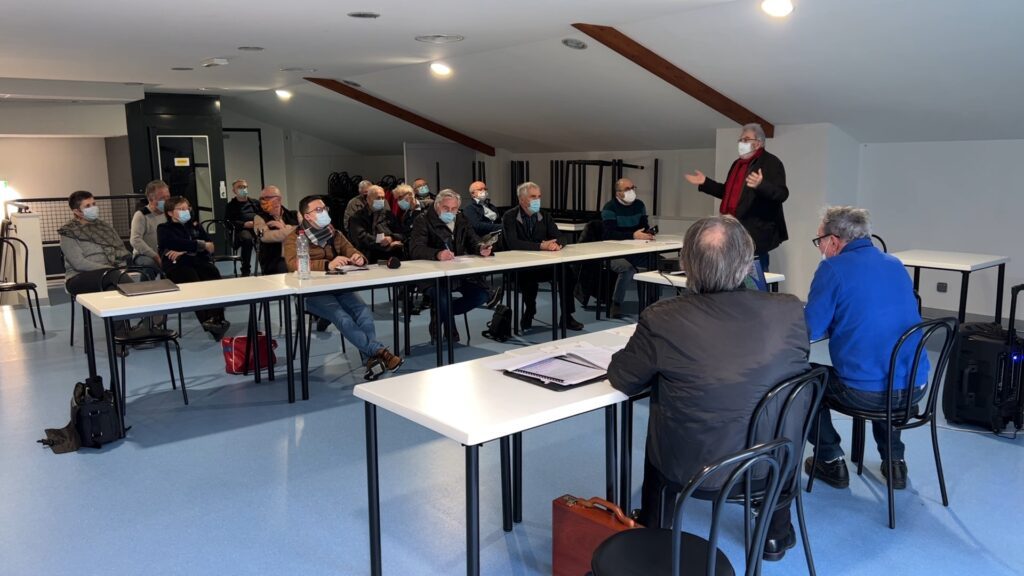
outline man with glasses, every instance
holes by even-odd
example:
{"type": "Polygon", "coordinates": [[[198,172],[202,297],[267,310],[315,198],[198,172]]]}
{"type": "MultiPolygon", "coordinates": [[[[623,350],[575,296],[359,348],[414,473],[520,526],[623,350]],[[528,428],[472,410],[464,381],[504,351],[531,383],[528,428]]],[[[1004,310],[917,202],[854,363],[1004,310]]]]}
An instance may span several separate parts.
{"type": "MultiPolygon", "coordinates": [[[[832,367],[825,398],[831,403],[867,410],[885,410],[887,382],[892,351],[903,332],[921,321],[911,280],[900,260],[879,250],[872,244],[868,210],[845,206],[827,208],[813,242],[823,257],[814,275],[804,313],[811,341],[828,337],[832,367]]],[[[840,438],[832,423],[829,409],[823,404],[816,425],[820,430],[820,442],[815,448],[817,456],[816,476],[837,489],[849,486],[849,475],[840,445],[840,438]]],[[[900,431],[892,430],[892,453],[887,453],[885,421],[872,421],[872,430],[882,461],[881,470],[884,477],[887,473],[887,460],[893,459],[893,488],[906,488],[907,471],[900,431]]],[[[909,356],[899,359],[894,383],[894,406],[904,403],[913,359],[909,356]]],[[[928,358],[923,355],[918,370],[919,381],[913,384],[913,401],[920,401],[928,375],[928,358]]],[[[804,468],[810,473],[813,459],[808,457],[804,468]]],[[[812,428],[810,438],[813,443],[817,431],[812,428]]]]}
{"type": "MultiPolygon", "coordinates": [[[[318,293],[305,299],[306,309],[321,318],[327,319],[336,326],[342,335],[358,349],[367,369],[366,379],[375,378],[374,368],[381,366],[392,373],[402,365],[403,359],[392,352],[377,339],[372,313],[355,292],[318,293]]],[[[309,262],[311,271],[325,271],[336,270],[346,265],[364,266],[367,260],[348,240],[343,234],[331,225],[331,218],[327,208],[320,196],[307,196],[300,201],[299,208],[301,219],[295,234],[288,235],[285,240],[284,252],[289,272],[298,270],[297,235],[304,235],[309,242],[309,262]]]]}
{"type": "Polygon", "coordinates": [[[287,267],[282,254],[282,246],[284,241],[288,236],[293,235],[298,224],[298,217],[295,213],[284,208],[282,202],[282,195],[278,187],[271,185],[262,190],[260,196],[260,210],[254,218],[254,228],[256,235],[260,240],[260,249],[258,255],[260,266],[264,274],[275,274],[287,272],[287,267]]]}
{"type": "MultiPolygon", "coordinates": [[[[650,231],[645,205],[637,196],[636,185],[628,178],[620,178],[615,185],[615,197],[608,201],[602,209],[603,240],[653,240],[654,236],[650,231]]],[[[617,274],[611,305],[608,316],[612,318],[619,318],[623,317],[622,306],[627,288],[637,270],[646,261],[646,256],[639,255],[614,259],[609,262],[610,270],[617,274]]],[[[582,294],[582,287],[577,284],[577,288],[582,294]]]]}
{"type": "Polygon", "coordinates": [[[697,169],[694,174],[685,174],[686,181],[698,186],[698,190],[721,200],[720,213],[724,215],[733,215],[740,221],[754,240],[756,257],[760,260],[764,271],[769,271],[769,252],[788,239],[788,235],[782,205],[789,197],[784,167],[780,159],[764,149],[765,135],[760,123],[743,125],[738,143],[739,158],[732,163],[725,184],[716,182],[697,169]]]}
{"type": "Polygon", "coordinates": [[[475,181],[468,187],[472,202],[461,210],[477,235],[481,237],[487,234],[501,229],[502,225],[495,207],[489,199],[487,185],[481,181],[475,181]]]}
{"type": "Polygon", "coordinates": [[[232,184],[233,198],[226,203],[225,218],[234,228],[234,249],[240,249],[241,267],[241,276],[249,276],[251,272],[251,262],[254,243],[254,219],[260,207],[258,202],[249,197],[248,185],[246,179],[237,179],[232,184]]]}

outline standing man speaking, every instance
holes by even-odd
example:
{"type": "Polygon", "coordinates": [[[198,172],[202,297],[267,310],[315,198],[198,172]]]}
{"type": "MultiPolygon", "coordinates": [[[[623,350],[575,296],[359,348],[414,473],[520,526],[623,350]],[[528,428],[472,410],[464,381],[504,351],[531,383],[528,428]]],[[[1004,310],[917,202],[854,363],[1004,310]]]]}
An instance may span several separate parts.
{"type": "Polygon", "coordinates": [[[788,239],[788,235],[782,205],[789,197],[784,167],[780,159],[764,149],[765,135],[760,123],[743,125],[738,143],[739,158],[734,161],[723,184],[708,178],[698,170],[684,176],[688,182],[698,186],[699,190],[721,200],[720,214],[735,216],[752,237],[755,245],[755,256],[760,260],[763,270],[769,270],[769,252],[788,239]]]}

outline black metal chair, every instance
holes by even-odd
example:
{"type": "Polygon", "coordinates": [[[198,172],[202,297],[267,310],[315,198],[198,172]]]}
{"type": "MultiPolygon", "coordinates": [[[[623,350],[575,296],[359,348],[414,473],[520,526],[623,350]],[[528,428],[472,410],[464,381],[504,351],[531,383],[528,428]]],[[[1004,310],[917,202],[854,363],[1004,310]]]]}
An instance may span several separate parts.
{"type": "MultiPolygon", "coordinates": [[[[782,478],[796,457],[792,442],[780,438],[723,458],[707,466],[690,480],[675,502],[672,528],[641,528],[622,531],[609,538],[599,546],[592,556],[592,572],[594,576],[633,575],[657,576],[670,574],[674,576],[687,575],[726,576],[736,572],[726,555],[717,547],[724,503],[739,487],[739,482],[749,483],[751,474],[764,472],[764,509],[774,509],[782,487],[782,478]],[[709,481],[722,483],[716,490],[708,538],[682,531],[685,506],[690,497],[709,481]]],[[[745,575],[752,576],[759,574],[770,514],[759,514],[755,522],[754,534],[745,547],[745,575]]],[[[749,510],[753,505],[751,493],[747,489],[743,504],[749,510]]]]}
{"type": "MultiPolygon", "coordinates": [[[[200,224],[208,234],[213,235],[219,226],[224,230],[225,245],[220,254],[213,254],[213,260],[215,264],[221,262],[231,262],[233,267],[233,273],[236,278],[238,275],[238,267],[241,262],[241,257],[235,253],[235,228],[233,224],[227,220],[219,219],[204,220],[200,224]]],[[[258,256],[257,258],[257,267],[258,265],[258,256]]]]}
{"type": "MultiPolygon", "coordinates": [[[[189,404],[184,376],[178,332],[170,329],[158,329],[153,326],[150,319],[145,319],[139,328],[131,329],[126,325],[121,331],[115,330],[113,338],[115,346],[131,346],[164,344],[172,388],[177,389],[170,351],[170,344],[174,343],[184,404],[189,404]]],[[[152,280],[159,277],[159,272],[149,267],[130,266],[112,269],[103,275],[101,286],[110,285],[112,275],[118,279],[123,274],[136,274],[143,280],[152,280]]],[[[126,354],[121,354],[120,359],[120,373],[121,399],[126,398],[126,354]]]]}
{"type": "Polygon", "coordinates": [[[36,284],[28,280],[29,260],[29,251],[25,242],[18,238],[12,237],[0,237],[0,265],[5,273],[7,269],[7,265],[9,261],[12,274],[10,282],[5,274],[0,280],[0,293],[14,292],[12,293],[24,292],[34,327],[40,329],[45,336],[45,329],[41,312],[41,307],[36,284]],[[19,274],[18,255],[19,248],[23,254],[21,272],[19,274]],[[38,314],[38,325],[36,318],[38,314]]]}
{"type": "MultiPolygon", "coordinates": [[[[908,329],[898,340],[891,355],[887,385],[888,400],[886,410],[876,411],[859,410],[840,405],[825,398],[825,405],[832,410],[853,417],[853,432],[851,460],[857,463],[857,474],[862,475],[865,443],[865,420],[885,421],[887,425],[887,444],[891,452],[893,430],[907,430],[929,424],[931,429],[932,445],[943,505],[949,507],[939,449],[935,413],[939,390],[954,342],[959,324],[957,318],[947,317],[922,322],[908,329]],[[931,379],[926,382],[923,396],[925,411],[921,412],[920,401],[913,402],[914,393],[905,393],[899,406],[894,405],[895,374],[899,358],[906,355],[905,348],[913,347],[914,359],[905,390],[910,391],[917,377],[921,355],[925,353],[928,342],[942,330],[944,336],[931,379]],[[912,344],[915,336],[921,337],[916,345],[912,344]]],[[[895,514],[892,459],[887,460],[886,480],[888,501],[889,527],[895,530],[895,514]]],[[[805,490],[811,491],[814,479],[814,465],[805,490]]]]}
{"type": "Polygon", "coordinates": [[[872,243],[877,245],[884,253],[888,252],[887,246],[885,242],[881,236],[875,234],[871,234],[872,243]]]}

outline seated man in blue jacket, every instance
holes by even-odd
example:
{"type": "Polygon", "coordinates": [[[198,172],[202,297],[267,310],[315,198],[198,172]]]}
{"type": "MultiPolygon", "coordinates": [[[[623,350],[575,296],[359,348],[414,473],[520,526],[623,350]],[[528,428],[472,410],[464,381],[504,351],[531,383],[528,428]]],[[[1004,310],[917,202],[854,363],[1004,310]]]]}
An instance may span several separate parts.
{"type": "Polygon", "coordinates": [[[475,181],[468,186],[472,201],[461,210],[478,236],[482,237],[489,233],[502,229],[502,223],[495,207],[488,197],[488,187],[483,181],[475,181]]]}
{"type": "MultiPolygon", "coordinates": [[[[921,322],[911,280],[901,261],[872,246],[868,210],[845,206],[827,208],[813,243],[824,256],[813,278],[804,315],[811,341],[828,337],[832,368],[826,392],[826,399],[852,408],[884,411],[886,406],[886,390],[891,354],[900,336],[910,327],[921,322]]],[[[819,414],[820,442],[816,447],[817,462],[814,476],[837,488],[846,488],[850,481],[838,434],[833,426],[829,410],[823,407],[819,414]]],[[[887,475],[887,459],[893,459],[893,487],[899,489],[906,488],[907,470],[899,431],[893,431],[892,454],[887,454],[885,421],[872,421],[872,430],[882,461],[882,475],[887,475]]],[[[894,406],[900,405],[907,392],[912,352],[899,361],[894,386],[894,406]]],[[[912,399],[916,403],[923,395],[923,388],[928,376],[928,361],[926,355],[921,358],[912,399]]],[[[813,459],[808,458],[804,467],[810,473],[813,459]]],[[[812,429],[809,438],[814,442],[816,430],[812,429]]]]}
{"type": "MultiPolygon", "coordinates": [[[[648,218],[643,201],[637,198],[635,185],[629,178],[621,178],[615,184],[615,197],[607,202],[601,212],[604,240],[654,240],[654,235],[648,232],[648,218]]],[[[643,255],[614,259],[609,262],[610,270],[617,274],[609,315],[612,318],[622,318],[622,305],[627,288],[638,268],[647,258],[643,255]]]]}

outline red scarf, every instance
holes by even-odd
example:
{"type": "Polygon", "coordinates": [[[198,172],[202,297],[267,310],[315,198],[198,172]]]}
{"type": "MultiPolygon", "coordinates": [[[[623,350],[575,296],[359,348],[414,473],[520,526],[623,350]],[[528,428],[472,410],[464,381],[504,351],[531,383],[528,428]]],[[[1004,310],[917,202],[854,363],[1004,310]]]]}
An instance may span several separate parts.
{"type": "Polygon", "coordinates": [[[725,185],[725,193],[720,208],[720,213],[724,215],[735,215],[742,193],[747,175],[747,171],[750,163],[762,154],[764,148],[760,148],[748,158],[740,158],[734,162],[729,172],[725,185]]]}

